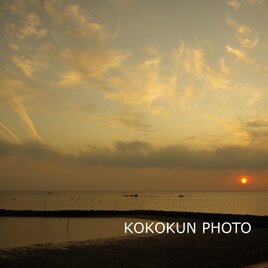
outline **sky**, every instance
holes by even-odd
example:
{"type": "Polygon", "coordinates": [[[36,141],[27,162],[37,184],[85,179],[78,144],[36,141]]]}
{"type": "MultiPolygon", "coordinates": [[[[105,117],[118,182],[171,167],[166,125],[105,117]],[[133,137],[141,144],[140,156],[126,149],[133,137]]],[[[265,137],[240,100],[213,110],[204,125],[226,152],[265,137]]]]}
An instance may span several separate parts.
{"type": "Polygon", "coordinates": [[[157,191],[213,191],[268,190],[268,97],[267,93],[268,77],[268,0],[169,0],[111,0],[95,1],[23,0],[7,1],[1,0],[0,5],[0,143],[0,190],[28,190],[157,191]],[[238,180],[244,176],[248,177],[249,184],[243,186],[238,180]]]}

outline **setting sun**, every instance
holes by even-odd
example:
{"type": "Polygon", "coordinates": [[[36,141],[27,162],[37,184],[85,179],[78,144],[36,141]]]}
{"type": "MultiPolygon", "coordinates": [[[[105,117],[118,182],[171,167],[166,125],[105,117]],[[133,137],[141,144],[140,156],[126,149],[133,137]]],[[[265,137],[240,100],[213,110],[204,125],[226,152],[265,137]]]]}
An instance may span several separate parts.
{"type": "Polygon", "coordinates": [[[242,184],[247,184],[248,183],[248,179],[246,177],[242,177],[244,178],[240,178],[242,179],[240,180],[242,184]]]}

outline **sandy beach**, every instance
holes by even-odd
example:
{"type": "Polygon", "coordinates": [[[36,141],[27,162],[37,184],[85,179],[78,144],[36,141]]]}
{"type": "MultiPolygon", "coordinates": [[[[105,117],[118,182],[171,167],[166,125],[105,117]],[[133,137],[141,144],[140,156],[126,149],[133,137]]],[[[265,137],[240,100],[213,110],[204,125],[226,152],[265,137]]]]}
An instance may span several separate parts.
{"type": "MultiPolygon", "coordinates": [[[[174,234],[138,236],[134,235],[127,237],[120,237],[108,239],[99,239],[76,242],[72,242],[52,244],[46,244],[2,250],[0,252],[0,267],[108,267],[166,267],[170,266],[183,267],[242,267],[267,261],[268,257],[268,228],[264,226],[262,227],[253,227],[251,232],[248,234],[239,233],[223,234],[198,233],[194,234],[174,234]]],[[[155,220],[163,220],[163,217],[154,217],[155,220]]],[[[169,220],[183,220],[176,218],[169,218],[169,220]]]]}

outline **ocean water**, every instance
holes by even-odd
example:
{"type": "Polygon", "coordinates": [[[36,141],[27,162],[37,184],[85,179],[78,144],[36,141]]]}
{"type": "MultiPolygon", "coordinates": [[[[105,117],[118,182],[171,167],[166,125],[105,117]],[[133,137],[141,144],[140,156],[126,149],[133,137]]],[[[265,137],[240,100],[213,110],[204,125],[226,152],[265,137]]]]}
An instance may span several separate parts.
{"type": "Polygon", "coordinates": [[[127,210],[154,210],[177,211],[202,212],[239,214],[262,215],[268,215],[268,191],[252,192],[131,192],[41,192],[12,192],[2,191],[0,194],[0,209],[14,209],[21,210],[25,209],[40,210],[127,210]]]}
{"type": "MultiPolygon", "coordinates": [[[[162,192],[58,192],[6,192],[0,192],[0,209],[30,210],[148,210],[184,211],[195,212],[203,212],[258,215],[268,215],[268,192],[162,192]]],[[[50,243],[105,238],[123,236],[124,224],[125,221],[146,221],[137,219],[110,218],[47,218],[0,217],[0,248],[9,248],[21,246],[31,245],[39,243],[50,243]]]]}
{"type": "Polygon", "coordinates": [[[48,243],[60,243],[70,241],[76,241],[106,238],[120,237],[130,235],[124,233],[124,222],[152,222],[148,220],[125,218],[51,218],[14,217],[2,217],[0,220],[0,249],[25,246],[48,243]]]}

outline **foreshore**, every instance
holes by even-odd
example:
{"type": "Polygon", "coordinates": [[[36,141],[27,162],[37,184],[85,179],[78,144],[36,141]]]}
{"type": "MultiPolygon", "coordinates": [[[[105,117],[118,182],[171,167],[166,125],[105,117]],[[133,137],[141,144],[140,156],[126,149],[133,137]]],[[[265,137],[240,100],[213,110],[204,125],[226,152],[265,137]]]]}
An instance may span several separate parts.
{"type": "Polygon", "coordinates": [[[99,239],[76,242],[70,242],[58,244],[47,244],[3,250],[0,250],[0,267],[120,267],[167,267],[171,266],[180,267],[241,267],[267,261],[268,259],[268,233],[267,216],[259,216],[203,213],[155,211],[44,211],[22,211],[0,210],[0,216],[5,217],[116,217],[150,218],[159,221],[179,221],[183,220],[204,222],[202,221],[217,221],[221,222],[226,221],[246,221],[251,223],[253,228],[251,232],[247,234],[240,233],[235,234],[187,233],[179,235],[173,234],[169,234],[142,236],[134,235],[109,239],[99,239]]]}

